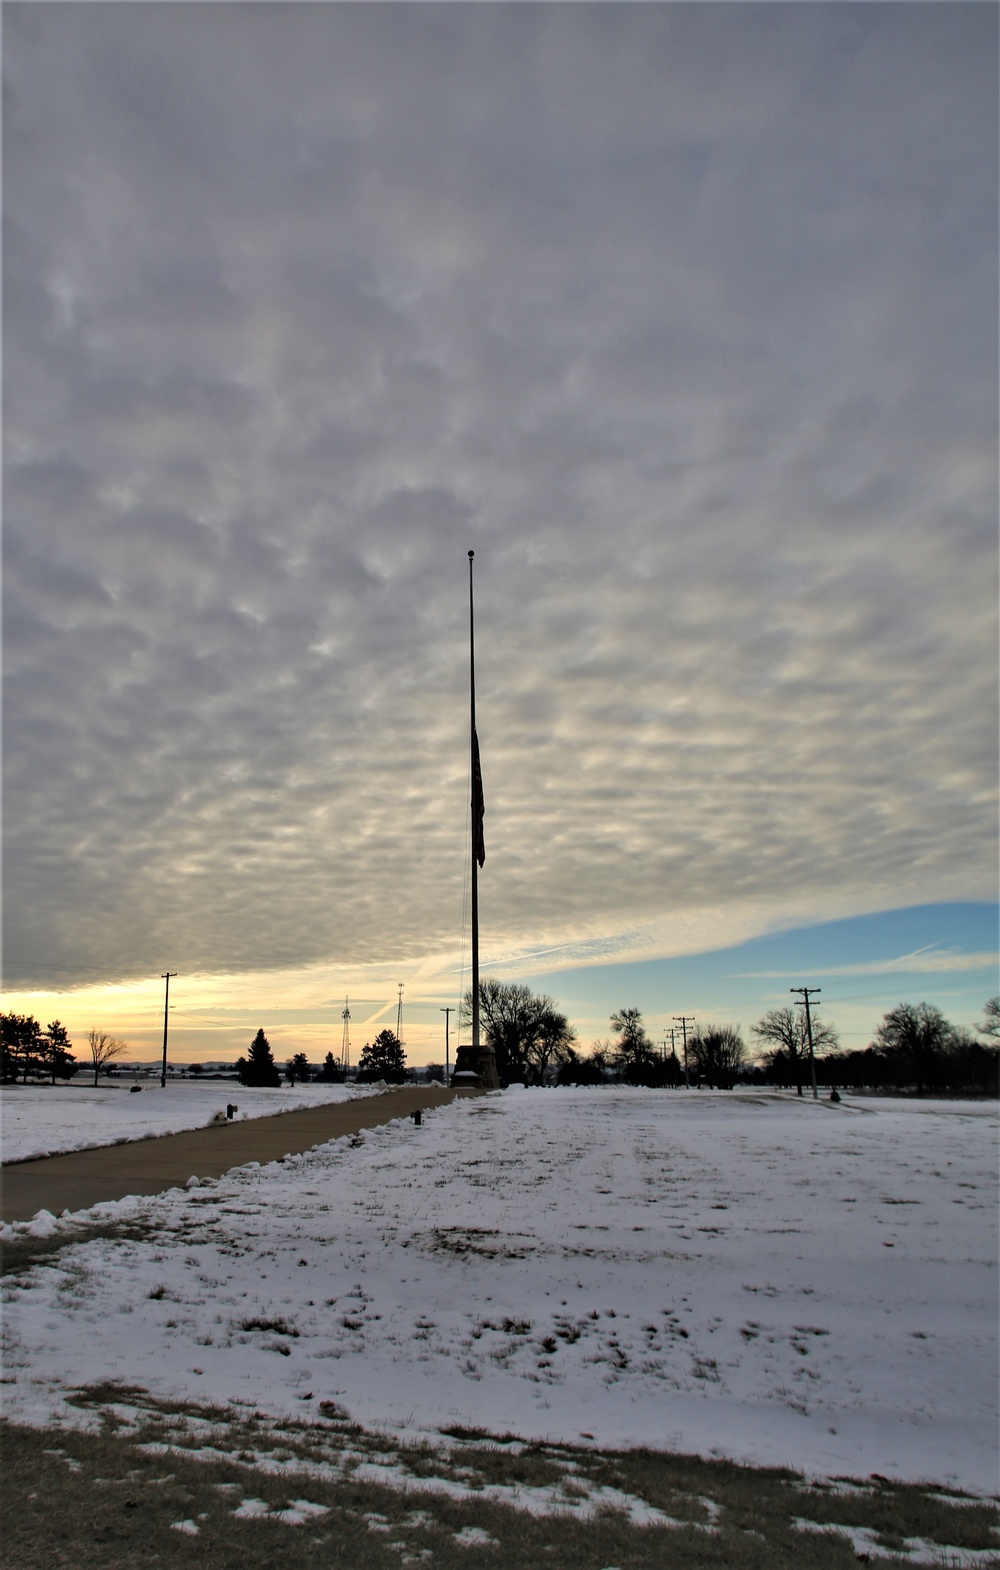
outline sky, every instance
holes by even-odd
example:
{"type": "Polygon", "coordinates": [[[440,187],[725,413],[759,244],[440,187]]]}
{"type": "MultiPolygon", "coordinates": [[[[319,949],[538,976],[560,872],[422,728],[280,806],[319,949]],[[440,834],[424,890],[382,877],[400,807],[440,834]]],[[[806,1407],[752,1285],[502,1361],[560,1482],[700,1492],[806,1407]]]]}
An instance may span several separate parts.
{"type": "Polygon", "coordinates": [[[847,964],[856,1040],[913,989],[969,1024],[997,985],[997,9],[982,4],[488,5],[166,4],[4,6],[4,994],[7,1007],[118,1029],[143,1053],[162,1031],[163,972],[171,970],[175,1056],[234,1055],[262,1023],[285,1045],[339,1049],[345,995],[355,1031],[394,1023],[400,982],[411,1057],[440,1059],[443,1014],[468,983],[468,550],[475,549],[477,709],[487,808],[480,901],[483,968],[554,993],[588,1040],[616,1006],[647,999],[647,1013],[760,1011],[760,1000],[847,964]]]}

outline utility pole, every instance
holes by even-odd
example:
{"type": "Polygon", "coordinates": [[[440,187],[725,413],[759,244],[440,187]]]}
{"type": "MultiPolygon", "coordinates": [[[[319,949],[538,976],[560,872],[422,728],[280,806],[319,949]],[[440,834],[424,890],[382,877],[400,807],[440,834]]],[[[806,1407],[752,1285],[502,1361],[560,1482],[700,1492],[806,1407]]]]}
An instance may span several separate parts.
{"type": "Polygon", "coordinates": [[[161,1079],[161,1089],[166,1087],[167,1059],[168,1021],[169,997],[169,980],[178,973],[164,973],[161,977],[166,982],[165,993],[161,1079]]]}
{"type": "Polygon", "coordinates": [[[446,1014],[446,1053],[445,1076],[445,1085],[448,1085],[450,1077],[449,1044],[449,1036],[450,1014],[454,1010],[454,1006],[450,1006],[439,1009],[446,1014]]]}
{"type": "Polygon", "coordinates": [[[666,1064],[668,1052],[667,1051],[669,1042],[670,1055],[676,1057],[675,1044],[676,1029],[672,1026],[668,1027],[664,1027],[665,1033],[662,1044],[664,1065],[666,1064]]]}
{"type": "Polygon", "coordinates": [[[789,989],[792,994],[801,994],[803,998],[806,1018],[811,1073],[812,1093],[814,1101],[818,1099],[817,1081],[809,999],[811,995],[815,995],[821,992],[821,988],[798,987],[789,989]]]}
{"type": "Polygon", "coordinates": [[[687,1022],[694,1023],[694,1017],[680,1016],[673,1016],[674,1020],[681,1024],[683,1041],[683,1053],[685,1084],[685,1088],[690,1088],[690,1082],[686,1028],[687,1022]]]}

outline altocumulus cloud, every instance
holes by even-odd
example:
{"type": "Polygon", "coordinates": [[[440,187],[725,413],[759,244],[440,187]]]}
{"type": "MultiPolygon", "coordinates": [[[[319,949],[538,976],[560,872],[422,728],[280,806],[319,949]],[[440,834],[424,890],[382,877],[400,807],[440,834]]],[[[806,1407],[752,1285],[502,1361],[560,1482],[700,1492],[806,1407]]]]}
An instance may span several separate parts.
{"type": "Polygon", "coordinates": [[[483,923],[498,952],[653,953],[733,942],[778,921],[991,895],[995,837],[996,9],[988,6],[815,7],[63,6],[5,6],[5,981],[62,986],[143,974],[420,959],[454,948],[461,917],[466,799],[466,548],[476,548],[481,725],[487,807],[483,923]]]}

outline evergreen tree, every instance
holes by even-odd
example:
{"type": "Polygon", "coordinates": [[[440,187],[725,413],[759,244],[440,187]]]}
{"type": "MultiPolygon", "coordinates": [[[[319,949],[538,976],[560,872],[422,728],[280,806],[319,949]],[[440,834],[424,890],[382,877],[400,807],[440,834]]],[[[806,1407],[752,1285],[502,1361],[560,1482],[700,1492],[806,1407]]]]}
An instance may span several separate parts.
{"type": "Polygon", "coordinates": [[[323,1081],[329,1083],[343,1083],[345,1076],[343,1070],[334,1057],[332,1051],[327,1052],[319,1077],[323,1081]]]}
{"type": "Polygon", "coordinates": [[[675,1049],[672,1049],[670,1054],[663,1063],[663,1084],[672,1088],[678,1087],[682,1082],[684,1078],[683,1070],[675,1049]]]}
{"type": "Polygon", "coordinates": [[[392,1030],[386,1028],[376,1037],[374,1043],[364,1045],[360,1058],[358,1078],[359,1082],[369,1082],[383,1080],[389,1083],[403,1083],[406,1077],[405,1054],[402,1044],[392,1030]]]}
{"type": "Polygon", "coordinates": [[[603,1074],[600,1067],[592,1057],[584,1058],[572,1047],[567,1047],[562,1061],[559,1066],[555,1082],[560,1085],[591,1086],[603,1083],[603,1074]]]}
{"type": "Polygon", "coordinates": [[[259,1029],[250,1047],[248,1058],[239,1058],[236,1065],[241,1083],[248,1086],[274,1088],[280,1086],[280,1075],[274,1061],[269,1043],[262,1029],[259,1029]]]}
{"type": "Polygon", "coordinates": [[[44,1051],[51,1074],[51,1083],[55,1083],[57,1077],[66,1079],[73,1076],[79,1066],[72,1054],[72,1046],[66,1027],[56,1019],[48,1025],[43,1037],[44,1051]]]}
{"type": "Polygon", "coordinates": [[[4,1080],[16,1080],[19,1073],[26,1084],[29,1073],[38,1076],[46,1071],[47,1066],[40,1024],[32,1015],[0,1014],[0,1038],[2,1042],[3,1064],[2,1071],[4,1080]]]}
{"type": "Polygon", "coordinates": [[[310,1067],[305,1053],[299,1052],[286,1062],[286,1077],[290,1085],[294,1084],[296,1080],[303,1082],[308,1082],[311,1076],[310,1067]]]}

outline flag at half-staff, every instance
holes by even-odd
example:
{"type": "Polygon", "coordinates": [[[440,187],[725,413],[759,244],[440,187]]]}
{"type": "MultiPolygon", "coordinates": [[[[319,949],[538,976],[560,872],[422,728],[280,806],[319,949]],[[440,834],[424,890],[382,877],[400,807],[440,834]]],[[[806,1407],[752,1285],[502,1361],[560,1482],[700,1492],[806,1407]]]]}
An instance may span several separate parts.
{"type": "Polygon", "coordinates": [[[470,706],[471,771],[472,775],[471,870],[470,890],[471,900],[471,1015],[472,1043],[458,1047],[452,1085],[458,1088],[489,1091],[499,1087],[494,1053],[490,1045],[481,1043],[480,1018],[478,874],[485,861],[484,822],[485,811],[482,774],[476,722],[475,643],[473,585],[473,568],[474,552],[469,550],[470,706]]]}
{"type": "Polygon", "coordinates": [[[485,856],[484,823],[485,810],[482,774],[478,739],[475,729],[472,733],[472,826],[474,853],[480,869],[484,866],[485,856]]]}

